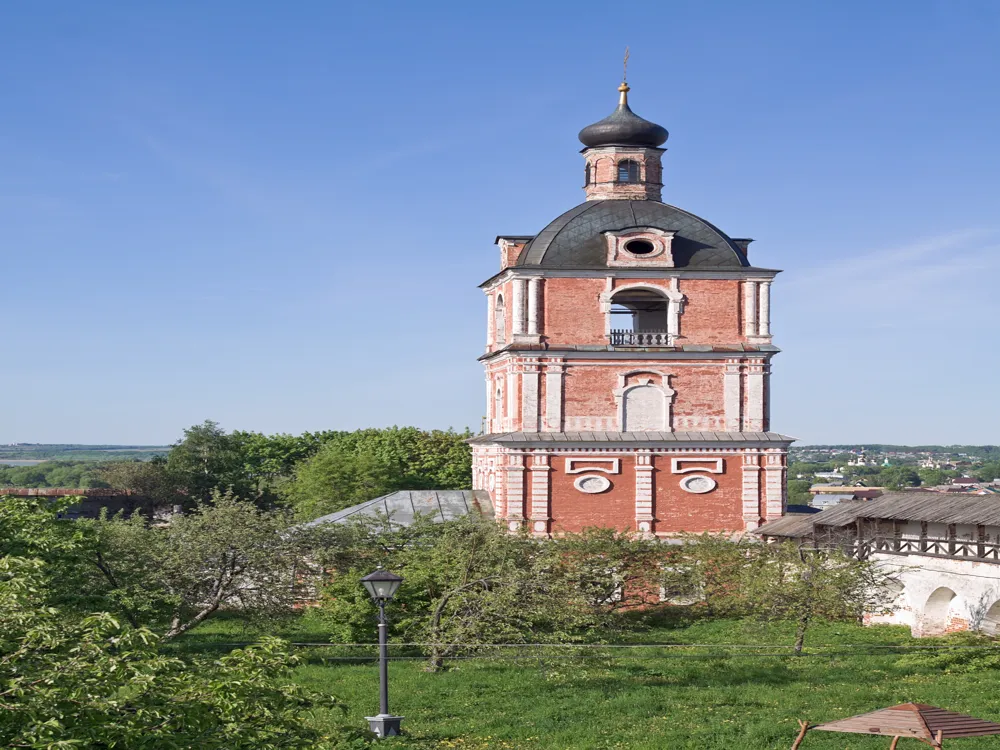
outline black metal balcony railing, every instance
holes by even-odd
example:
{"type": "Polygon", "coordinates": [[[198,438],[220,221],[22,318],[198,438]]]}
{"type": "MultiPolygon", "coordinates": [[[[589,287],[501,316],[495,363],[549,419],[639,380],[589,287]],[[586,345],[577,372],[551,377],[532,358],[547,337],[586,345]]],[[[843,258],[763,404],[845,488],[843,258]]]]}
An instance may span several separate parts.
{"type": "Polygon", "coordinates": [[[671,346],[671,335],[665,330],[634,331],[630,330],[611,330],[608,336],[611,347],[644,347],[671,346]]]}

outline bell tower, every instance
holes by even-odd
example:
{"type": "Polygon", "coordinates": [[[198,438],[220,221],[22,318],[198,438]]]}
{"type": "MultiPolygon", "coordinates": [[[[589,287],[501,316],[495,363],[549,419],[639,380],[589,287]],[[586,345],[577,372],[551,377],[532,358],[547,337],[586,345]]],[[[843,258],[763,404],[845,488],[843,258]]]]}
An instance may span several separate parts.
{"type": "Polygon", "coordinates": [[[732,238],[696,215],[661,201],[665,129],[634,114],[628,104],[629,85],[621,83],[616,111],[579,132],[585,164],[585,201],[556,218],[536,235],[499,236],[500,271],[481,285],[487,297],[485,368],[486,408],[482,434],[472,439],[474,488],[490,491],[498,516],[512,531],[525,527],[540,537],[604,526],[663,538],[681,532],[743,532],[785,513],[787,452],[792,438],[770,431],[770,361],[777,352],[770,330],[770,286],[779,271],[753,266],[748,257],[749,240],[732,238]]]}

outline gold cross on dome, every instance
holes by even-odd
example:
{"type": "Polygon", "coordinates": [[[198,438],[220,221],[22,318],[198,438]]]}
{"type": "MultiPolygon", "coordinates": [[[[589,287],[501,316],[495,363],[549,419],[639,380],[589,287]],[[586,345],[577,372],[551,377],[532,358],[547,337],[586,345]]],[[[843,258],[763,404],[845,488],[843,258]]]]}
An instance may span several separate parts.
{"type": "Polygon", "coordinates": [[[623,64],[623,82],[627,80],[627,66],[630,54],[628,45],[626,47],[623,64]]]}

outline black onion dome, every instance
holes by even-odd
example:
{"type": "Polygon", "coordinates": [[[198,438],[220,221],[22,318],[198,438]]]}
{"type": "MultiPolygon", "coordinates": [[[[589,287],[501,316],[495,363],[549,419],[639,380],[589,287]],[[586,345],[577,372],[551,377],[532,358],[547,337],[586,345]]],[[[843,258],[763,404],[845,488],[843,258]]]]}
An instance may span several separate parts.
{"type": "Polygon", "coordinates": [[[612,114],[600,121],[584,128],[579,134],[579,139],[587,148],[610,145],[625,145],[657,148],[665,143],[669,135],[667,130],[661,126],[646,120],[634,114],[628,105],[627,94],[630,88],[623,82],[619,89],[621,93],[619,106],[612,114]]]}
{"type": "Polygon", "coordinates": [[[718,228],[701,218],[674,206],[651,200],[595,200],[582,203],[555,219],[527,244],[516,264],[520,266],[575,269],[607,269],[607,245],[604,232],[644,228],[652,228],[673,231],[672,249],[675,267],[695,269],[732,269],[750,266],[749,262],[733,240],[718,228]]]}

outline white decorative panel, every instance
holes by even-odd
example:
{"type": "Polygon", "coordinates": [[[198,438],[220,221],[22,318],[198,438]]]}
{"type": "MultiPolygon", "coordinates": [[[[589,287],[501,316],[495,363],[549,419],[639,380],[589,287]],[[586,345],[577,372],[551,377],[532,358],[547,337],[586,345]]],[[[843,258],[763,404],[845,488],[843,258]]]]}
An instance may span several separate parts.
{"type": "Polygon", "coordinates": [[[717,487],[717,482],[709,476],[703,475],[692,475],[681,480],[680,487],[687,492],[697,494],[702,494],[710,492],[717,487]]]}
{"type": "Polygon", "coordinates": [[[623,432],[665,431],[665,401],[663,392],[658,386],[645,385],[627,389],[624,395],[623,416],[623,432]]]}
{"type": "Polygon", "coordinates": [[[578,477],[574,482],[574,486],[581,492],[589,494],[596,494],[608,490],[611,486],[610,480],[604,476],[591,474],[578,477]]]}

